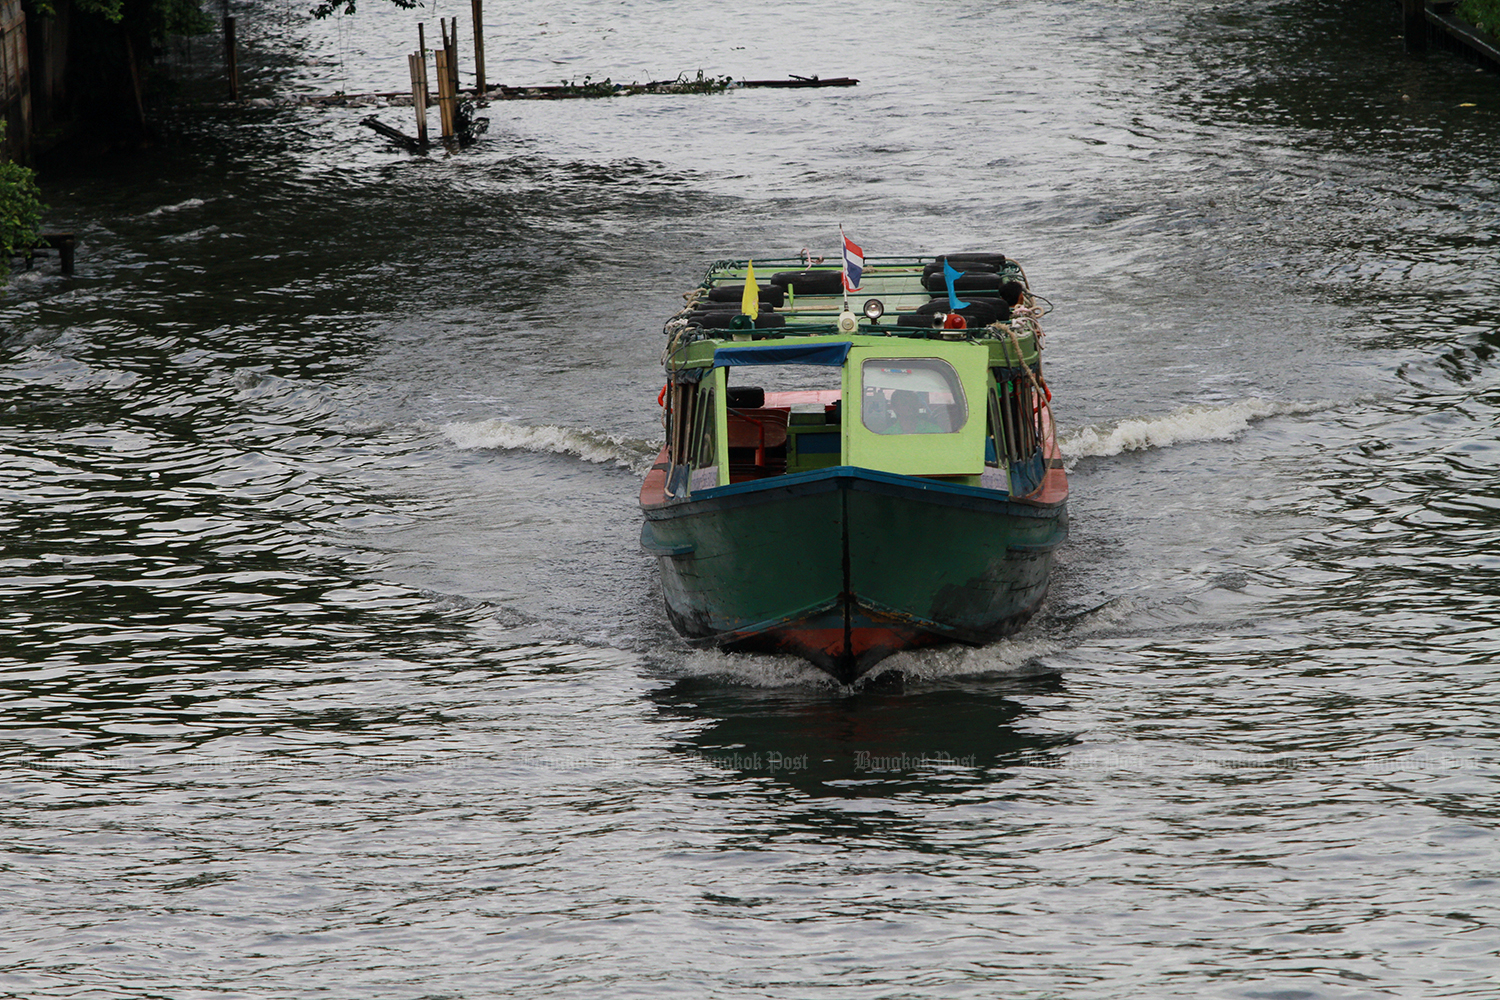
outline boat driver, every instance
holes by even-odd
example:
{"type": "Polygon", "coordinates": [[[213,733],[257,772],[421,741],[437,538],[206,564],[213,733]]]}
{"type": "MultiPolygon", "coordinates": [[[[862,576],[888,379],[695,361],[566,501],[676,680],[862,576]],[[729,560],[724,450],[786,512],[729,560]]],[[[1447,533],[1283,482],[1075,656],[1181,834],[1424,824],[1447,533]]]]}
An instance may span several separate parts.
{"type": "Polygon", "coordinates": [[[911,434],[946,433],[949,429],[942,426],[931,415],[921,412],[919,396],[914,390],[898,389],[892,392],[890,403],[895,416],[895,421],[884,428],[880,433],[887,434],[911,434]]]}

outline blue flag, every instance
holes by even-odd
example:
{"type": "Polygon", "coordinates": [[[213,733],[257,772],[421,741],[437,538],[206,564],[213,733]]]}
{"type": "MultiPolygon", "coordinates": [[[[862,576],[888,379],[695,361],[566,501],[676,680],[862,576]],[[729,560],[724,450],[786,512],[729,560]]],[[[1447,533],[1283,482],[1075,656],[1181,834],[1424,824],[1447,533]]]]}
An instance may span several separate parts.
{"type": "Polygon", "coordinates": [[[945,259],[943,264],[944,274],[949,297],[950,311],[955,312],[967,307],[969,303],[958,300],[955,290],[955,283],[965,272],[956,271],[945,259]]]}

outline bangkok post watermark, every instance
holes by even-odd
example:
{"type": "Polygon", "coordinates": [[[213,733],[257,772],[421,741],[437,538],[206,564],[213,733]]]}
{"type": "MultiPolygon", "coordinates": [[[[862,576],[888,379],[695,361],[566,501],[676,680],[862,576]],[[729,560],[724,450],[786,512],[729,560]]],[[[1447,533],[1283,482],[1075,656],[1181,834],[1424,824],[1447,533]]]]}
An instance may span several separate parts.
{"type": "Polygon", "coordinates": [[[34,774],[77,777],[99,772],[149,772],[176,767],[218,772],[315,771],[335,766],[346,776],[429,769],[451,772],[473,768],[587,774],[658,768],[675,761],[726,772],[786,776],[819,770],[876,776],[971,771],[1017,772],[1037,770],[1091,772],[1101,775],[1241,773],[1245,775],[1282,773],[1335,774],[1348,778],[1438,777],[1463,773],[1493,776],[1500,772],[1500,759],[1461,750],[1434,750],[1259,754],[1247,753],[1186,753],[1170,749],[1073,747],[982,755],[945,749],[909,750],[826,747],[822,753],[753,748],[687,749],[644,748],[614,753],[581,748],[519,749],[492,755],[379,753],[324,759],[285,754],[249,753],[218,755],[199,753],[130,754],[110,757],[0,758],[0,774],[7,769],[34,774]]]}
{"type": "Polygon", "coordinates": [[[700,762],[716,769],[735,771],[794,774],[808,769],[810,765],[810,753],[793,754],[772,750],[735,750],[716,752],[701,751],[690,756],[700,762]]]}
{"type": "Polygon", "coordinates": [[[965,754],[942,750],[916,751],[851,751],[854,770],[874,774],[888,774],[992,767],[1004,771],[1036,769],[1125,773],[1202,772],[1337,772],[1349,775],[1387,776],[1456,773],[1493,773],[1498,767],[1494,759],[1457,751],[1371,752],[1351,754],[1243,754],[1221,753],[1187,754],[1170,752],[1130,751],[1074,748],[1070,750],[1035,751],[981,758],[972,753],[965,754]]]}
{"type": "Polygon", "coordinates": [[[886,773],[928,771],[950,768],[971,768],[977,766],[977,754],[956,755],[944,750],[914,752],[890,752],[854,751],[854,770],[875,773],[886,773]]]}
{"type": "Polygon", "coordinates": [[[1246,772],[1331,772],[1379,775],[1438,774],[1448,772],[1492,772],[1497,768],[1495,759],[1458,751],[1418,751],[1402,752],[1245,754],[1223,753],[1188,754],[1144,751],[1087,750],[1069,754],[1055,761],[1051,766],[1070,769],[1119,772],[1208,771],[1246,772]]]}

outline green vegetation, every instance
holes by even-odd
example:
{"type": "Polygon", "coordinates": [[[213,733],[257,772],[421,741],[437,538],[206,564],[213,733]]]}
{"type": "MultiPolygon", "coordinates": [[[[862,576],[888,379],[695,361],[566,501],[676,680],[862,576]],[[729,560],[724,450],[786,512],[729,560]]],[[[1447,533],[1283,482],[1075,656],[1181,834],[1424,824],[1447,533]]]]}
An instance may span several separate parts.
{"type": "Polygon", "coordinates": [[[700,68],[695,78],[690,78],[683,72],[674,82],[640,89],[660,93],[716,93],[724,91],[733,84],[733,79],[728,75],[718,77],[706,76],[700,68]]]}
{"type": "Polygon", "coordinates": [[[135,142],[151,134],[143,111],[151,90],[162,82],[152,74],[153,61],[173,35],[201,35],[214,30],[218,21],[201,0],[24,0],[30,16],[56,20],[55,31],[67,44],[50,46],[33,70],[63,77],[61,91],[50,94],[33,93],[34,139],[49,131],[53,138],[40,153],[57,148],[57,144],[77,141],[92,148],[107,148],[114,142],[135,142]]]}
{"type": "MultiPolygon", "coordinates": [[[[311,10],[314,17],[320,19],[326,18],[336,13],[351,15],[356,13],[356,0],[319,0],[311,10]]],[[[396,7],[404,9],[411,9],[422,5],[420,0],[390,0],[396,7]]]]}
{"type": "Polygon", "coordinates": [[[567,80],[562,80],[561,85],[565,96],[576,97],[607,97],[614,96],[619,89],[607,78],[601,81],[594,82],[591,76],[586,75],[581,84],[567,80]]]}
{"type": "MultiPolygon", "coordinates": [[[[128,12],[124,0],[74,0],[73,7],[78,12],[99,17],[112,24],[128,23],[143,28],[152,41],[159,42],[174,34],[201,34],[213,30],[214,22],[202,9],[200,0],[149,0],[144,4],[132,4],[128,12]]],[[[51,0],[36,0],[34,7],[36,13],[44,17],[55,16],[55,8],[51,0]]]]}
{"type": "Polygon", "coordinates": [[[43,206],[40,201],[40,195],[33,171],[20,165],[6,162],[0,164],[0,280],[8,277],[12,257],[29,249],[37,243],[43,206]]]}
{"type": "Polygon", "coordinates": [[[545,96],[571,98],[610,97],[625,94],[674,94],[719,93],[734,85],[733,79],[728,76],[717,77],[707,76],[700,69],[694,79],[682,73],[673,81],[647,83],[615,84],[608,77],[601,81],[594,81],[591,76],[585,76],[581,83],[575,80],[562,80],[559,87],[549,91],[545,96]]]}
{"type": "Polygon", "coordinates": [[[1500,39],[1500,0],[1461,0],[1454,12],[1458,17],[1470,23],[1478,30],[1500,39]]]}

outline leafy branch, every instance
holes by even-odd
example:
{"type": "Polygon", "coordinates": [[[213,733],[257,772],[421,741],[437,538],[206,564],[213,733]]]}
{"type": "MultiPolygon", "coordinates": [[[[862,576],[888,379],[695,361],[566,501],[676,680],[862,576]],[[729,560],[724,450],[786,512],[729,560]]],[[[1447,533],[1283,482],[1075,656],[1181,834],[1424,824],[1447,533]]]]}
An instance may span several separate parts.
{"type": "MultiPolygon", "coordinates": [[[[312,15],[318,19],[324,19],[335,14],[352,15],[356,13],[356,0],[319,0],[311,10],[312,15]]],[[[422,0],[389,0],[397,7],[403,9],[411,9],[423,6],[422,0]]]]}
{"type": "Polygon", "coordinates": [[[44,209],[33,171],[15,163],[0,163],[0,280],[9,276],[11,257],[29,251],[38,242],[41,214],[44,209]]]}

